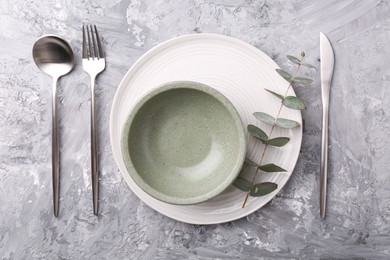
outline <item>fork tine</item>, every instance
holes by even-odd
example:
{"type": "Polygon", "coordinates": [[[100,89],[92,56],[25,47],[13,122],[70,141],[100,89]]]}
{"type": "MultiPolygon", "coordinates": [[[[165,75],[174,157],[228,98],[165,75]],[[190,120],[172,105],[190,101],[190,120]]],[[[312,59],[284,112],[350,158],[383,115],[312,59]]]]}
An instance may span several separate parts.
{"type": "Polygon", "coordinates": [[[103,47],[102,47],[100,38],[97,29],[96,25],[83,25],[82,29],[83,33],[83,50],[82,52],[83,58],[90,58],[95,59],[105,58],[105,53],[103,47]]]}
{"type": "Polygon", "coordinates": [[[94,25],[96,36],[97,41],[97,45],[99,53],[99,58],[105,58],[105,54],[103,49],[101,45],[101,41],[97,30],[96,25],[94,25]]]}
{"type": "Polygon", "coordinates": [[[88,53],[86,35],[86,31],[85,31],[86,29],[84,25],[82,27],[82,35],[83,39],[82,50],[82,58],[88,58],[88,53]]]}
{"type": "Polygon", "coordinates": [[[94,53],[93,44],[91,38],[92,34],[90,26],[87,25],[86,27],[87,31],[87,35],[88,47],[88,58],[92,58],[94,57],[94,53]]]}
{"type": "Polygon", "coordinates": [[[99,58],[98,47],[97,49],[96,38],[96,33],[95,33],[93,28],[91,24],[90,27],[92,41],[92,45],[93,53],[94,53],[93,58],[99,58]]]}

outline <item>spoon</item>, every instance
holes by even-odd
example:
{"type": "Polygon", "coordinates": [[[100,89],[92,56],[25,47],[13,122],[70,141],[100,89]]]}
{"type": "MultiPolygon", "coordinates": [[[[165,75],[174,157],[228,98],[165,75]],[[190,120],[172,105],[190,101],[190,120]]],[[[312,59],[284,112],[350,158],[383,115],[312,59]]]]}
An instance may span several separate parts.
{"type": "Polygon", "coordinates": [[[57,123],[57,82],[60,77],[70,72],[74,65],[74,55],[70,46],[66,41],[59,37],[54,35],[44,35],[35,42],[32,53],[34,61],[39,69],[53,78],[52,103],[52,173],[53,195],[54,216],[58,218],[59,210],[59,187],[60,182],[59,161],[60,157],[59,144],[59,139],[57,123]]]}

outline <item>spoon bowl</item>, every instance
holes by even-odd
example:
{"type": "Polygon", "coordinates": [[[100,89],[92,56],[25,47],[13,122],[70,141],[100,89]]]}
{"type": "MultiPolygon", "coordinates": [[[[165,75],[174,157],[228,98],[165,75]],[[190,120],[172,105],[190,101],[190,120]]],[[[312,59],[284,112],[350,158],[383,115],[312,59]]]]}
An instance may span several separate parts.
{"type": "Polygon", "coordinates": [[[54,78],[57,77],[57,78],[70,72],[74,65],[74,55],[72,50],[68,43],[60,37],[53,35],[45,35],[36,41],[33,47],[33,57],[36,64],[40,70],[54,78]]]}
{"type": "Polygon", "coordinates": [[[66,41],[59,37],[54,35],[45,35],[38,39],[34,44],[32,53],[34,61],[39,69],[53,78],[52,107],[52,172],[53,194],[53,202],[54,216],[58,218],[59,212],[59,186],[60,180],[59,161],[60,157],[59,146],[59,142],[57,116],[57,82],[60,77],[70,72],[74,66],[74,55],[70,46],[66,41]]]}

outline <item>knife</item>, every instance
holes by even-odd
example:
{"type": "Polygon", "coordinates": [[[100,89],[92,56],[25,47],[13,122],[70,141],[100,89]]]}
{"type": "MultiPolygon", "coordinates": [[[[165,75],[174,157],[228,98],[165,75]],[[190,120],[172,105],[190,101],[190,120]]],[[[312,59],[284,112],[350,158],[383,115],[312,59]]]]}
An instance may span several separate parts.
{"type": "Polygon", "coordinates": [[[326,207],[327,189],[327,174],[328,152],[328,129],[329,107],[329,99],[330,89],[334,67],[334,55],[332,47],[327,37],[320,31],[320,50],[321,72],[321,81],[322,103],[323,107],[322,130],[322,143],[321,152],[320,175],[320,217],[325,218],[326,207]]]}

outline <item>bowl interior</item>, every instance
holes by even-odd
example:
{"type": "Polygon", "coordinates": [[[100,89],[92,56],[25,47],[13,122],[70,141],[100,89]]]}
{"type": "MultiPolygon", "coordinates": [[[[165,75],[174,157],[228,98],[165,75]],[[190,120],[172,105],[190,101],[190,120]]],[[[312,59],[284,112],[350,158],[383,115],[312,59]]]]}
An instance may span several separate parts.
{"type": "Polygon", "coordinates": [[[246,147],[245,140],[245,134],[241,120],[233,106],[222,94],[203,84],[191,82],[175,82],[165,85],[153,91],[144,97],[131,112],[123,131],[123,146],[122,151],[125,163],[131,176],[140,187],[154,197],[166,202],[176,204],[194,204],[210,199],[226,189],[237,176],[244,160],[246,147]]]}

